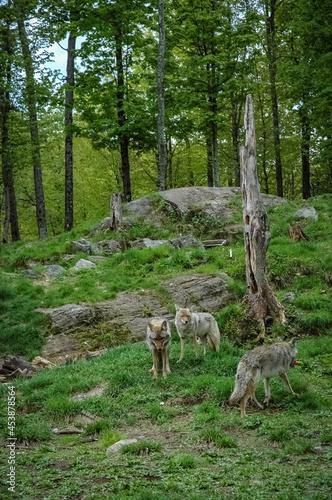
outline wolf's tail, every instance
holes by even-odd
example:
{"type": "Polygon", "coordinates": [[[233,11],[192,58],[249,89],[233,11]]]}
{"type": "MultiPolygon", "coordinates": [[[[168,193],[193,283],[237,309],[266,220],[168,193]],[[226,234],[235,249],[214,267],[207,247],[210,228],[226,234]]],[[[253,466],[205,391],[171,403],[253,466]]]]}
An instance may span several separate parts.
{"type": "Polygon", "coordinates": [[[254,387],[252,375],[240,361],[237,371],[235,382],[235,386],[229,400],[229,405],[231,406],[237,404],[243,397],[249,388],[249,386],[254,387]]]}
{"type": "Polygon", "coordinates": [[[219,351],[220,343],[220,333],[218,325],[216,321],[217,320],[214,320],[211,325],[210,331],[208,337],[210,342],[212,346],[215,351],[219,351]]]}

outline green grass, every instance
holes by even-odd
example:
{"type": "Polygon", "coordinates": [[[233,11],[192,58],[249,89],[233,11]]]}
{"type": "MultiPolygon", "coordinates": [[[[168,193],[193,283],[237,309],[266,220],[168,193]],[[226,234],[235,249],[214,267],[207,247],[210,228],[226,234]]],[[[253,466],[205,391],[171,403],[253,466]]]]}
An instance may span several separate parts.
{"type": "MultiPolygon", "coordinates": [[[[98,269],[76,272],[70,268],[83,254],[70,261],[60,260],[74,238],[87,237],[91,226],[85,225],[67,234],[33,243],[20,242],[2,246],[0,266],[7,273],[34,262],[42,273],[46,264],[61,261],[67,271],[59,278],[39,284],[21,276],[18,269],[14,277],[1,274],[0,297],[0,343],[4,354],[24,355],[30,359],[40,351],[48,325],[35,307],[55,307],[71,302],[95,303],[114,298],[119,292],[152,288],[163,304],[174,313],[174,305],[160,284],[162,280],[186,273],[226,273],[234,280],[229,285],[230,303],[215,315],[222,334],[220,350],[217,354],[210,349],[196,359],[192,344],[187,346],[184,359],[179,364],[180,344],[174,331],[170,360],[172,373],[166,378],[153,379],[151,372],[151,355],[146,345],[126,344],[108,351],[104,356],[41,372],[27,380],[15,379],[17,456],[17,496],[29,500],[66,498],[162,500],[267,499],[329,499],[332,483],[329,469],[332,456],[331,420],[332,324],[331,288],[332,284],[332,197],[326,195],[308,201],[319,211],[319,221],[306,221],[304,229],[311,241],[295,243],[288,239],[288,227],[298,207],[294,202],[269,210],[272,238],[268,253],[268,277],[281,302],[287,292],[295,292],[295,301],[285,304],[288,326],[269,325],[267,333],[272,339],[297,337],[300,365],[289,371],[289,378],[296,395],[289,394],[282,380],[278,378],[271,379],[271,401],[268,409],[260,410],[248,403],[246,420],[241,418],[239,408],[229,408],[228,399],[234,387],[234,378],[239,360],[249,347],[255,332],[241,304],[245,288],[245,257],[241,237],[232,243],[232,259],[228,247],[205,250],[191,248],[178,251],[168,246],[138,251],[134,248],[113,256],[98,264],[98,269]],[[92,414],[94,421],[87,426],[83,435],[62,436],[51,433],[54,427],[81,426],[79,418],[92,414]],[[106,448],[123,437],[136,438],[138,442],[110,456],[106,455],[106,448]],[[102,396],[73,401],[71,397],[81,392],[86,392],[102,384],[106,385],[102,396]]],[[[132,227],[126,235],[127,241],[137,237],[166,238],[177,236],[179,231],[190,232],[206,240],[218,229],[195,213],[188,222],[171,219],[170,224],[158,229],[147,222],[132,227]]],[[[7,427],[7,386],[0,385],[1,471],[4,478],[8,472],[7,427]]],[[[87,332],[112,346],[119,342],[115,332],[109,332],[104,324],[84,326],[87,332]]],[[[257,400],[264,401],[264,390],[262,381],[256,392],[257,400]]],[[[8,498],[7,486],[0,486],[0,497],[8,498]]],[[[242,221],[240,204],[233,222],[242,221]]],[[[115,234],[106,236],[118,238],[124,235],[115,234]]]]}
{"type": "MultiPolygon", "coordinates": [[[[20,472],[19,488],[23,498],[36,500],[44,498],[72,498],[84,492],[87,498],[169,498],[202,499],[234,497],[246,499],[252,498],[252,488],[255,487],[255,498],[273,497],[277,488],[280,499],[295,494],[301,498],[311,498],[311,493],[327,498],[331,487],[331,479],[327,471],[331,455],[330,419],[332,407],[329,376],[319,371],[313,373],[305,367],[326,357],[324,350],[330,348],[331,336],[317,337],[298,341],[299,358],[304,364],[289,371],[289,379],[297,395],[290,395],[280,379],[271,379],[271,402],[268,409],[260,410],[249,404],[247,419],[241,419],[239,408],[230,409],[226,404],[233,386],[237,363],[244,351],[229,341],[222,342],[220,353],[210,351],[196,359],[193,350],[189,348],[182,363],[176,363],[180,349],[179,341],[173,341],[170,358],[172,373],[165,379],[154,379],[149,371],[151,365],[150,354],[146,345],[133,346],[127,345],[109,351],[102,357],[42,372],[29,380],[16,380],[17,406],[17,442],[29,445],[29,451],[17,456],[17,467],[20,472]],[[101,419],[89,424],[83,436],[55,436],[50,429],[75,425],[75,419],[84,410],[101,419]],[[75,402],[69,399],[80,390],[87,391],[102,383],[107,385],[104,395],[75,402]],[[122,437],[139,439],[137,443],[124,448],[121,453],[106,455],[106,448],[122,437]],[[85,442],[92,435],[97,441],[85,442]],[[35,471],[31,482],[31,466],[35,471]],[[74,476],[77,489],[72,487],[74,476]]],[[[2,473],[6,471],[6,448],[2,445],[0,453],[3,459],[2,473]]],[[[5,408],[7,388],[2,386],[1,409],[5,408]]],[[[263,401],[264,393],[262,381],[257,391],[258,400],[263,401]]],[[[3,410],[1,427],[5,428],[5,414],[3,410]]]]}

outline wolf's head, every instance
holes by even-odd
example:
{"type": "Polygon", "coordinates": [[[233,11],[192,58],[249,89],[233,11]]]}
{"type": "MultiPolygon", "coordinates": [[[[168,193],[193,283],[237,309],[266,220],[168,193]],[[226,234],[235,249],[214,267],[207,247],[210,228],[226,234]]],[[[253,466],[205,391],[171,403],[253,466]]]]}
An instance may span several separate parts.
{"type": "Polygon", "coordinates": [[[179,321],[184,325],[186,325],[190,324],[192,318],[192,314],[190,309],[185,308],[181,308],[177,306],[175,306],[176,308],[176,316],[179,321]]]}
{"type": "Polygon", "coordinates": [[[157,319],[154,318],[147,323],[148,331],[148,335],[150,340],[156,349],[159,351],[163,350],[165,346],[165,341],[169,339],[169,334],[167,326],[167,320],[157,319]]]}
{"type": "Polygon", "coordinates": [[[297,357],[298,351],[296,347],[295,340],[295,338],[292,338],[290,342],[288,342],[289,346],[289,351],[291,358],[290,366],[293,367],[297,357]]]}

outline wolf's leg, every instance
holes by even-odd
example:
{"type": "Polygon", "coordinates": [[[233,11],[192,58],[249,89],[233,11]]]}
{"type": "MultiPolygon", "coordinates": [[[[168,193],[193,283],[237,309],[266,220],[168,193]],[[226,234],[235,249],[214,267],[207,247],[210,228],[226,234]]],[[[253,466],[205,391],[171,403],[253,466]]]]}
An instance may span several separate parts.
{"type": "Polygon", "coordinates": [[[194,335],[194,347],[196,358],[198,357],[198,344],[196,335],[194,335]]]}
{"type": "Polygon", "coordinates": [[[241,413],[241,417],[246,417],[246,404],[249,397],[250,396],[245,396],[241,399],[240,403],[241,413]]]}
{"type": "Polygon", "coordinates": [[[280,376],[284,381],[287,387],[292,394],[296,394],[293,390],[290,384],[287,376],[286,373],[281,373],[280,376]]]}
{"type": "Polygon", "coordinates": [[[269,403],[270,399],[270,378],[264,378],[264,382],[265,398],[263,403],[265,407],[267,407],[269,403]]]}
{"type": "Polygon", "coordinates": [[[255,404],[256,404],[259,409],[263,409],[263,407],[258,401],[256,398],[255,393],[251,396],[252,402],[253,400],[255,404]]]}
{"type": "Polygon", "coordinates": [[[158,363],[159,359],[158,352],[155,348],[153,351],[153,366],[154,368],[153,373],[153,377],[156,378],[158,377],[158,363]]]}
{"type": "Polygon", "coordinates": [[[181,348],[181,352],[179,360],[176,362],[180,362],[183,359],[184,353],[185,339],[181,337],[180,338],[181,348]]]}
{"type": "Polygon", "coordinates": [[[169,362],[169,355],[170,351],[169,347],[166,351],[166,355],[165,353],[166,359],[166,370],[167,374],[170,374],[171,372],[169,362]]]}
{"type": "Polygon", "coordinates": [[[163,377],[166,378],[167,376],[167,370],[166,366],[167,364],[166,358],[167,354],[166,349],[163,349],[161,353],[162,361],[163,377]]]}

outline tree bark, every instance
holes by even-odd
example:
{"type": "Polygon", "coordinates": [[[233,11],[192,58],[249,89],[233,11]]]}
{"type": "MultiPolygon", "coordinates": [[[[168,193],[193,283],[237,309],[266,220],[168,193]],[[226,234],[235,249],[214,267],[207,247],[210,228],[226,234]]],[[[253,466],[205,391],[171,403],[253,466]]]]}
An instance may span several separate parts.
{"type": "MultiPolygon", "coordinates": [[[[11,237],[12,241],[16,241],[20,240],[16,198],[15,192],[13,172],[13,168],[10,151],[9,136],[9,128],[8,124],[11,105],[10,97],[11,79],[12,68],[11,67],[11,58],[13,54],[10,27],[10,21],[8,17],[3,35],[4,39],[4,51],[6,59],[5,70],[3,77],[4,87],[1,91],[1,129],[2,147],[1,151],[2,163],[2,177],[5,195],[5,218],[3,236],[3,241],[5,244],[8,240],[8,235],[9,223],[11,230],[11,237]]],[[[10,2],[7,6],[10,7],[10,2]]]]}
{"type": "Polygon", "coordinates": [[[209,188],[214,186],[213,177],[213,169],[212,150],[212,143],[210,137],[207,137],[206,140],[207,160],[207,176],[208,184],[209,188]]]}
{"type": "MultiPolygon", "coordinates": [[[[311,197],[310,174],[310,125],[309,118],[307,112],[304,110],[300,111],[301,123],[301,148],[302,170],[302,193],[303,199],[307,199],[311,197]]],[[[304,102],[307,99],[303,96],[304,102]]]]}
{"type": "Polygon", "coordinates": [[[116,193],[111,196],[111,215],[110,230],[112,230],[116,231],[120,229],[122,224],[122,212],[121,199],[121,195],[120,193],[116,193]]]}
{"type": "Polygon", "coordinates": [[[265,0],[266,20],[267,48],[267,53],[269,70],[271,98],[273,122],[273,131],[274,141],[275,159],[276,173],[277,193],[281,198],[283,195],[283,188],[282,167],[280,145],[280,133],[279,128],[278,105],[276,82],[276,44],[275,15],[277,0],[265,0]]]}
{"type": "Polygon", "coordinates": [[[165,48],[165,35],[164,12],[164,4],[163,0],[158,0],[159,31],[158,57],[157,68],[157,90],[158,112],[158,190],[163,192],[166,188],[167,154],[165,134],[165,113],[164,90],[164,70],[165,48]]]}
{"type": "Polygon", "coordinates": [[[234,185],[238,187],[240,186],[240,170],[239,147],[239,133],[240,123],[242,111],[242,105],[238,106],[234,100],[233,94],[231,98],[232,102],[232,135],[233,153],[234,173],[235,183],[234,185]]]}
{"type": "Polygon", "coordinates": [[[37,116],[37,110],[35,84],[34,76],[33,61],[30,49],[24,22],[25,18],[23,8],[24,4],[19,0],[14,0],[14,5],[17,10],[17,21],[19,37],[22,49],[26,79],[26,100],[29,113],[30,131],[32,150],[32,157],[34,173],[34,180],[36,203],[36,214],[39,237],[42,238],[47,237],[47,229],[45,204],[40,153],[40,143],[37,116]]]}
{"type": "Polygon", "coordinates": [[[121,174],[123,186],[123,192],[124,200],[128,202],[131,201],[131,185],[130,174],[129,151],[129,141],[126,133],[124,129],[126,118],[124,107],[125,94],[124,89],[124,80],[123,61],[121,32],[121,28],[118,23],[115,27],[116,56],[117,78],[117,108],[118,124],[120,127],[119,139],[120,143],[121,165],[121,174]]]}
{"type": "Polygon", "coordinates": [[[265,335],[265,320],[267,315],[271,315],[276,322],[286,323],[284,309],[275,296],[268,283],[265,275],[266,267],[266,254],[270,240],[269,221],[260,193],[260,187],[257,174],[255,129],[253,104],[251,95],[248,95],[246,101],[245,116],[246,138],[246,145],[240,149],[240,156],[242,180],[243,213],[244,227],[244,234],[246,258],[246,278],[247,290],[245,299],[252,317],[257,320],[261,327],[261,336],[265,335]]]}
{"type": "Polygon", "coordinates": [[[65,225],[64,230],[69,231],[73,228],[74,216],[73,189],[73,135],[72,131],[73,117],[74,93],[73,89],[75,82],[74,70],[75,58],[75,52],[76,36],[70,31],[68,40],[67,61],[67,71],[66,80],[68,87],[66,91],[65,118],[65,187],[65,225]]]}

